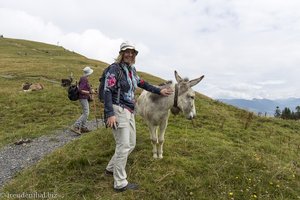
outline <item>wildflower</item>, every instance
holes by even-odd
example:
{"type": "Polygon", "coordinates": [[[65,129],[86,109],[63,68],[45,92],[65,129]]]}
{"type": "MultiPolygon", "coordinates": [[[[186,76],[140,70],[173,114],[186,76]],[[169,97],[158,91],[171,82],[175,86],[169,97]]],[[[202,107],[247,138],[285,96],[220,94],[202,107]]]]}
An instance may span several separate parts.
{"type": "Polygon", "coordinates": [[[233,192],[229,192],[229,195],[232,196],[233,196],[233,192]]]}

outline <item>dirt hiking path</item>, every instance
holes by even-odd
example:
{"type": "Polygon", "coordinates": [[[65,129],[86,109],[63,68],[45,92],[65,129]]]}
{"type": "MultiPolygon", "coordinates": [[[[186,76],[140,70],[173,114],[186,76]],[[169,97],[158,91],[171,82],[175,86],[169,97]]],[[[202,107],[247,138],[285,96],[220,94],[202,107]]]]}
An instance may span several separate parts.
{"type": "MultiPolygon", "coordinates": [[[[36,163],[40,160],[46,155],[50,153],[56,149],[66,144],[71,141],[76,139],[81,136],[73,132],[66,128],[67,129],[56,131],[50,135],[44,136],[31,140],[31,142],[19,145],[11,144],[4,147],[0,149],[0,191],[5,183],[14,177],[16,173],[36,163]]],[[[91,130],[96,130],[96,124],[95,120],[88,122],[88,128],[91,130]]],[[[100,123],[97,124],[100,126],[100,123]]]]}

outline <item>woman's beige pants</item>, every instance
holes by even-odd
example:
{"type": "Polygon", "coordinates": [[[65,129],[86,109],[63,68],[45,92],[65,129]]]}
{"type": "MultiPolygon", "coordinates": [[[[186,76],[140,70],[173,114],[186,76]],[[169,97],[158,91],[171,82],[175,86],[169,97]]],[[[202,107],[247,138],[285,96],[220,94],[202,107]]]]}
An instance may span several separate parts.
{"type": "Polygon", "coordinates": [[[115,152],[113,156],[107,165],[106,169],[113,172],[114,180],[114,188],[119,189],[126,186],[128,183],[127,179],[127,175],[125,169],[128,157],[135,147],[136,143],[136,130],[135,123],[134,114],[126,109],[119,106],[113,105],[115,115],[117,119],[118,125],[117,130],[113,129],[113,133],[116,144],[115,152]]]}

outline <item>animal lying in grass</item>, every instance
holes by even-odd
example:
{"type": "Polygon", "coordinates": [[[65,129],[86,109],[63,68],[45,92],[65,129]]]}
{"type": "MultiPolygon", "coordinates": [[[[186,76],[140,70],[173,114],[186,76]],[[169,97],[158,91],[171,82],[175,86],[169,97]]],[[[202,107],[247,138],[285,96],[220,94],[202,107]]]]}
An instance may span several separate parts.
{"type": "Polygon", "coordinates": [[[166,129],[168,124],[168,120],[170,111],[174,114],[177,114],[182,111],[186,118],[191,120],[196,116],[196,112],[194,100],[195,100],[195,93],[192,88],[194,86],[200,82],[204,77],[204,75],[196,79],[190,81],[186,78],[185,80],[181,78],[175,70],[175,76],[177,83],[168,82],[164,85],[159,87],[170,87],[174,90],[174,94],[167,97],[162,96],[158,95],[145,91],[142,92],[137,101],[137,113],[140,114],[149,127],[150,134],[150,138],[152,142],[153,148],[153,158],[163,158],[163,149],[164,137],[166,129]]]}
{"type": "Polygon", "coordinates": [[[27,83],[23,83],[22,86],[23,91],[27,92],[30,91],[36,91],[44,89],[44,88],[43,84],[39,83],[31,83],[25,82],[27,83]]]}

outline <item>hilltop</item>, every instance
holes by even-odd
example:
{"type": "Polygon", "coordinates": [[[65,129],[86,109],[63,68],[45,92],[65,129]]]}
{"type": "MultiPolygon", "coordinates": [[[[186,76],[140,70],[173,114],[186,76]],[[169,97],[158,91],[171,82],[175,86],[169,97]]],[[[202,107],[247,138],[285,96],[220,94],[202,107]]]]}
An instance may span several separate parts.
{"type": "MultiPolygon", "coordinates": [[[[7,194],[21,194],[48,193],[60,199],[210,199],[262,199],[266,200],[283,199],[300,199],[300,165],[299,161],[300,147],[300,126],[299,122],[256,116],[251,113],[211,99],[202,94],[197,93],[196,100],[197,118],[192,122],[185,119],[181,116],[171,116],[165,138],[164,158],[160,160],[154,160],[152,156],[148,130],[142,119],[137,116],[137,147],[129,157],[127,168],[130,181],[140,183],[141,189],[135,192],[129,191],[117,195],[112,188],[112,179],[104,176],[102,172],[114,151],[114,143],[110,130],[102,127],[71,142],[48,155],[36,165],[29,168],[18,174],[2,189],[0,199],[9,199],[7,194]]],[[[4,147],[21,138],[35,138],[45,135],[50,135],[59,129],[66,129],[78,116],[81,110],[76,102],[72,102],[67,99],[65,89],[60,86],[60,79],[68,77],[72,71],[75,79],[79,78],[83,65],[89,65],[93,67],[95,76],[91,76],[91,84],[98,85],[98,79],[107,63],[90,59],[62,47],[37,42],[13,39],[0,38],[0,104],[1,108],[0,119],[0,146],[4,147]],[[45,90],[25,94],[21,89],[22,82],[42,82],[45,86],[45,90]]],[[[162,83],[163,79],[143,73],[139,73],[143,78],[154,84],[162,83]]],[[[94,114],[91,108],[90,120],[94,120],[94,114]]],[[[101,106],[97,101],[97,107],[100,111],[101,106]]]]}

